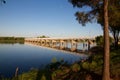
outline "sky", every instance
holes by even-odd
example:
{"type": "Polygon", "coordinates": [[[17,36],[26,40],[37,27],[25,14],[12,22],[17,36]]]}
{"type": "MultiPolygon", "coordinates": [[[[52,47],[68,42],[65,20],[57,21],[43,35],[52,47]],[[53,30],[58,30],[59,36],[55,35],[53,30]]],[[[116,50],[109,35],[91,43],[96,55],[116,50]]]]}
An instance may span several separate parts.
{"type": "Polygon", "coordinates": [[[92,37],[104,34],[100,25],[96,23],[91,23],[85,24],[87,25],[83,27],[82,25],[78,23],[74,14],[75,14],[76,11],[88,10],[86,9],[84,9],[74,8],[71,3],[68,2],[68,0],[6,0],[6,4],[0,4],[0,36],[6,36],[25,37],[35,37],[39,36],[44,35],[51,37],[92,37]]]}

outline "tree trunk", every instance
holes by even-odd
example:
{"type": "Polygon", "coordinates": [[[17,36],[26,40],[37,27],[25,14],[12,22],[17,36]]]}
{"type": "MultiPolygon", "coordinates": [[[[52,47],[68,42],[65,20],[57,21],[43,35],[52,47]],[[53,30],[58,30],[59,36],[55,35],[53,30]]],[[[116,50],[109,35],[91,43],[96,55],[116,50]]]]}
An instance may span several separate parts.
{"type": "Polygon", "coordinates": [[[108,0],[104,0],[104,60],[103,71],[103,75],[102,80],[110,80],[110,76],[109,67],[109,51],[110,53],[109,46],[109,34],[108,23],[109,25],[108,18],[108,0]]]}

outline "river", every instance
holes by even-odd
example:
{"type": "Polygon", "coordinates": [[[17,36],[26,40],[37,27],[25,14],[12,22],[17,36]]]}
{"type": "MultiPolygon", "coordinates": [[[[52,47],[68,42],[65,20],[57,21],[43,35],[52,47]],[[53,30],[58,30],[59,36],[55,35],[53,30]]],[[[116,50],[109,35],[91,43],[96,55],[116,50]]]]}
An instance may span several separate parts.
{"type": "Polygon", "coordinates": [[[63,51],[57,50],[41,47],[25,44],[0,44],[0,76],[2,76],[9,77],[14,76],[16,68],[19,67],[19,73],[25,72],[28,71],[33,68],[44,68],[47,64],[51,63],[52,59],[56,58],[59,62],[62,58],[65,62],[66,61],[70,64],[76,61],[78,61],[84,58],[87,58],[87,55],[81,54],[77,54],[69,52],[65,52],[63,51]]]}

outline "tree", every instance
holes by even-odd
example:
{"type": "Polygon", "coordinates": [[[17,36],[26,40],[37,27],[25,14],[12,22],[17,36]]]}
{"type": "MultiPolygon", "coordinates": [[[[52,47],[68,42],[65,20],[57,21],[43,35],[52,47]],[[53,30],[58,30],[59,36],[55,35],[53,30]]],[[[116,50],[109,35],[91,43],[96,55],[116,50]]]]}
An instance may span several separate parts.
{"type": "MultiPolygon", "coordinates": [[[[119,36],[120,30],[120,1],[118,0],[109,0],[108,13],[109,11],[109,29],[113,36],[114,40],[114,43],[116,50],[118,47],[119,36]]],[[[103,23],[104,23],[103,20],[102,16],[103,16],[102,12],[101,10],[97,19],[98,21],[97,22],[101,24],[103,26],[104,26],[103,23]]]]}
{"type": "MultiPolygon", "coordinates": [[[[84,0],[86,1],[82,0],[68,0],[74,5],[72,6],[76,6],[80,8],[81,8],[85,6],[87,6],[88,9],[89,7],[89,11],[80,12],[76,12],[75,17],[76,15],[76,18],[80,24],[81,23],[83,25],[84,25],[88,22],[93,22],[97,20],[97,22],[101,24],[103,27],[104,29],[104,23],[103,12],[103,8],[102,10],[103,6],[103,0],[84,0]]],[[[119,37],[120,29],[120,0],[108,0],[109,2],[108,8],[109,16],[108,15],[109,23],[109,29],[111,32],[113,36],[114,40],[115,48],[119,47],[118,46],[119,37]]]]}
{"type": "Polygon", "coordinates": [[[0,0],[0,2],[5,4],[7,2],[4,0],[0,0]]]}
{"type": "Polygon", "coordinates": [[[75,16],[78,18],[76,18],[79,22],[80,23],[83,25],[84,25],[88,22],[92,22],[96,20],[97,20],[98,16],[101,14],[104,16],[102,17],[104,21],[103,20],[104,28],[103,27],[104,35],[104,59],[103,74],[103,80],[110,80],[109,64],[109,37],[108,22],[108,0],[69,0],[73,5],[75,7],[82,8],[87,6],[88,10],[87,11],[77,12],[76,12],[75,16]]]}
{"type": "Polygon", "coordinates": [[[109,65],[110,67],[109,61],[110,63],[109,57],[110,59],[109,54],[110,53],[109,46],[109,27],[108,14],[108,0],[103,0],[103,2],[104,8],[103,6],[104,10],[103,8],[104,14],[103,18],[104,16],[104,60],[103,71],[103,75],[102,79],[105,80],[110,80],[110,76],[109,65]]]}
{"type": "Polygon", "coordinates": [[[49,36],[41,35],[43,36],[39,36],[36,38],[49,38],[49,36]]]}
{"type": "MultiPolygon", "coordinates": [[[[100,36],[96,36],[95,39],[95,40],[97,44],[98,45],[103,46],[104,42],[104,38],[101,34],[100,36]]],[[[113,44],[113,38],[111,37],[109,37],[110,41],[110,44],[113,44]]]]}
{"type": "Polygon", "coordinates": [[[99,45],[103,46],[104,42],[103,40],[104,40],[103,36],[98,36],[95,38],[97,45],[99,45]]]}
{"type": "Polygon", "coordinates": [[[109,29],[112,33],[114,39],[114,43],[116,50],[118,47],[119,36],[120,30],[120,0],[114,0],[110,3],[109,1],[109,9],[108,7],[109,11],[108,9],[109,13],[109,29]],[[110,16],[111,15],[113,16],[110,16]]]}

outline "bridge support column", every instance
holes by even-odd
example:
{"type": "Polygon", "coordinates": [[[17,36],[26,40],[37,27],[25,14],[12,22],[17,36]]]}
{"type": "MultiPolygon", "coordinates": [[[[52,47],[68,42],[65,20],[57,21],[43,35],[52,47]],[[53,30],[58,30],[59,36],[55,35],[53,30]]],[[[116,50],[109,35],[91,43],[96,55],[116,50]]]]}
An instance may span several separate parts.
{"type": "Polygon", "coordinates": [[[54,40],[52,40],[52,45],[51,46],[52,48],[56,48],[56,43],[58,43],[54,40]]]}
{"type": "Polygon", "coordinates": [[[46,45],[44,46],[50,47],[50,41],[48,40],[46,40],[46,45]]]}
{"type": "Polygon", "coordinates": [[[41,45],[41,41],[39,39],[38,44],[39,45],[41,45]]]}
{"type": "Polygon", "coordinates": [[[62,40],[60,42],[60,49],[65,49],[66,42],[62,40]]]}
{"type": "Polygon", "coordinates": [[[41,40],[41,46],[45,46],[46,45],[46,41],[45,40],[41,40]]]}
{"type": "Polygon", "coordinates": [[[77,49],[77,42],[76,42],[72,40],[71,43],[71,51],[76,51],[77,49]]]}

